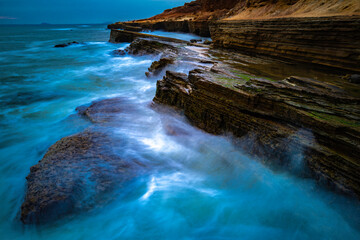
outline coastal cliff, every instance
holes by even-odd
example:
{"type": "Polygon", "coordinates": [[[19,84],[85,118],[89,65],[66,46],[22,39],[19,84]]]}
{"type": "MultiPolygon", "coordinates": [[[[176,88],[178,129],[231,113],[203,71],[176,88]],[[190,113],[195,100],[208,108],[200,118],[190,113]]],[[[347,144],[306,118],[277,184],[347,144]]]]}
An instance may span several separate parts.
{"type": "Polygon", "coordinates": [[[198,0],[173,9],[166,10],[162,13],[151,18],[123,23],[116,23],[108,26],[113,29],[120,28],[124,29],[128,26],[153,30],[178,31],[195,34],[206,37],[211,37],[216,47],[222,47],[250,53],[260,54],[289,59],[296,61],[311,63],[359,72],[360,60],[360,1],[345,1],[283,0],[275,1],[253,0],[227,0],[222,1],[204,0],[198,0]]]}

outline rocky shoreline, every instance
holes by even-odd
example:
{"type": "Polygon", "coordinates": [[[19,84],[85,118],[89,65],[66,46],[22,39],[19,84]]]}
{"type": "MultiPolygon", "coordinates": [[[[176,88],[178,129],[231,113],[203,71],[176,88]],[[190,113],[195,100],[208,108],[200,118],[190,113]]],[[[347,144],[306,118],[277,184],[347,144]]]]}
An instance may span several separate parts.
{"type": "Polygon", "coordinates": [[[196,21],[186,20],[182,21],[166,20],[116,23],[108,26],[109,29],[126,29],[130,26],[152,31],[157,30],[162,30],[172,32],[180,31],[178,32],[191,33],[205,37],[211,37],[216,47],[221,48],[233,49],[252,54],[258,54],[271,56],[299,62],[302,62],[338,68],[353,72],[360,72],[360,16],[343,16],[339,17],[323,17],[301,18],[260,19],[229,21],[196,21]]]}
{"type": "MultiPolygon", "coordinates": [[[[160,105],[177,109],[195,126],[211,134],[221,134],[234,136],[240,147],[248,154],[267,164],[275,164],[303,177],[312,177],[340,192],[360,198],[360,85],[340,78],[349,73],[351,79],[357,79],[355,72],[359,72],[359,38],[360,17],[341,18],[326,18],[275,20],[248,20],[234,22],[189,20],[179,21],[145,21],[129,23],[118,23],[111,25],[110,43],[129,42],[130,46],[124,50],[116,50],[113,55],[153,55],[159,58],[148,67],[147,77],[164,76],[157,83],[156,93],[152,105],[155,111],[160,105]],[[214,39],[211,45],[195,40],[191,42],[141,33],[144,29],[191,32],[201,36],[210,36],[214,39]],[[188,74],[168,70],[171,65],[184,65],[190,70],[188,74]],[[332,68],[318,69],[318,64],[332,68]],[[306,67],[299,65],[299,61],[307,63],[306,67]],[[299,66],[306,70],[302,72],[298,70],[299,66]],[[329,69],[335,74],[328,73],[329,69]]],[[[120,144],[114,145],[114,138],[103,128],[119,124],[116,120],[128,111],[133,111],[136,107],[119,98],[94,102],[88,107],[79,107],[77,112],[93,123],[91,127],[78,134],[61,139],[51,147],[40,162],[32,167],[27,178],[27,192],[21,210],[21,221],[26,224],[42,224],[75,212],[89,209],[99,201],[104,201],[103,196],[150,169],[135,159],[127,159],[114,153],[113,149],[125,147],[120,144]],[[84,197],[91,193],[91,201],[84,197]],[[91,185],[86,181],[81,179],[90,179],[91,185]]]]}

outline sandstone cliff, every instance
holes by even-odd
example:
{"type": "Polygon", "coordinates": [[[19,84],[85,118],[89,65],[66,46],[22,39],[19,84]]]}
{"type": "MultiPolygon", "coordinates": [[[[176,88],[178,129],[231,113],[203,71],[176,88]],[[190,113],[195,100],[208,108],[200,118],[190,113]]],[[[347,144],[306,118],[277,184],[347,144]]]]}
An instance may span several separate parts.
{"type": "Polygon", "coordinates": [[[188,3],[183,6],[167,10],[160,14],[145,20],[155,21],[164,20],[216,20],[220,19],[229,20],[268,18],[291,17],[318,17],[325,16],[356,15],[360,15],[360,1],[356,0],[279,0],[198,0],[188,3]]]}

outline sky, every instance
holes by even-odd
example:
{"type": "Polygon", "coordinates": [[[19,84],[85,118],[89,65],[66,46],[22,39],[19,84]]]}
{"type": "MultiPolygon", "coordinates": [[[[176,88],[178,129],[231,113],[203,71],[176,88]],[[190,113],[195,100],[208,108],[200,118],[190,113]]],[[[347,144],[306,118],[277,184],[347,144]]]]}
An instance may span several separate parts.
{"type": "Polygon", "coordinates": [[[0,0],[0,24],[30,24],[49,23],[53,24],[92,23],[107,23],[146,18],[160,13],[167,9],[182,5],[186,2],[190,2],[190,0],[59,0],[0,0]]]}

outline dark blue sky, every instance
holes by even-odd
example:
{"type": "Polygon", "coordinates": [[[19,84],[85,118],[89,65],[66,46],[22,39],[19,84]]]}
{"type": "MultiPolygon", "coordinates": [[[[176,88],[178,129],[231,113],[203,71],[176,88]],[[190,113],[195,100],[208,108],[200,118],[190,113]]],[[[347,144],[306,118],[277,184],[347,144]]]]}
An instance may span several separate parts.
{"type": "Polygon", "coordinates": [[[144,18],[150,17],[161,12],[166,9],[182,5],[186,2],[190,2],[190,0],[59,0],[0,0],[0,24],[7,24],[12,23],[19,24],[26,23],[35,24],[44,22],[51,23],[96,23],[111,22],[144,18]]]}

